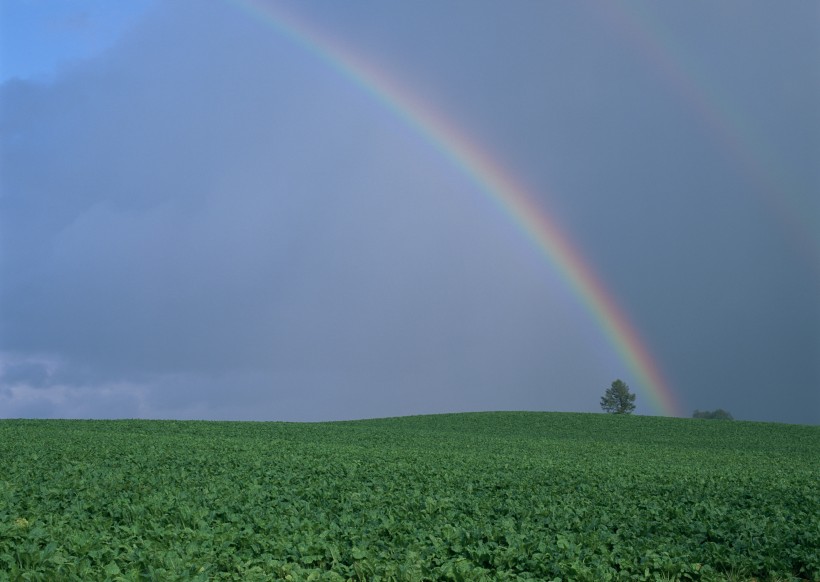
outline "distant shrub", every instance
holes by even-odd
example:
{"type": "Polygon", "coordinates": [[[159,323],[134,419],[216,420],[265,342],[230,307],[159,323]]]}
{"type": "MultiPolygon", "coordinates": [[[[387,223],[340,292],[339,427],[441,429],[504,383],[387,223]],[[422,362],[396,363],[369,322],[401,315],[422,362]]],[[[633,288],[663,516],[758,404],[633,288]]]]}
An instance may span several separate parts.
{"type": "Polygon", "coordinates": [[[696,409],[692,416],[693,418],[710,419],[729,420],[733,420],[733,417],[730,412],[722,409],[718,409],[714,411],[701,411],[696,409]]]}

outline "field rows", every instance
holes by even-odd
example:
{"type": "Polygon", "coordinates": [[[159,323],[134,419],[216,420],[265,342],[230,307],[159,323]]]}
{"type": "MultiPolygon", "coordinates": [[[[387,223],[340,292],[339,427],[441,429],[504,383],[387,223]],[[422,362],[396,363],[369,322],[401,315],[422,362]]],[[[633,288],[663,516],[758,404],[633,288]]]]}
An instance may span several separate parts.
{"type": "Polygon", "coordinates": [[[542,413],[482,413],[316,424],[146,421],[0,421],[0,580],[377,580],[791,580],[820,580],[820,427],[643,417],[542,413]]]}

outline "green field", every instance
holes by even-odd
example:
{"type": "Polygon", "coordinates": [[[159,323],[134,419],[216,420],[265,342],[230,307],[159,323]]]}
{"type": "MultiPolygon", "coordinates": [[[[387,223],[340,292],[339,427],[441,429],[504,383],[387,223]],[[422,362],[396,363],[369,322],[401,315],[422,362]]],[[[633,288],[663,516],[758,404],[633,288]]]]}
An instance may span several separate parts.
{"type": "Polygon", "coordinates": [[[760,423],[561,413],[474,413],[315,424],[229,422],[0,420],[0,580],[591,580],[820,580],[820,427],[760,423]]]}

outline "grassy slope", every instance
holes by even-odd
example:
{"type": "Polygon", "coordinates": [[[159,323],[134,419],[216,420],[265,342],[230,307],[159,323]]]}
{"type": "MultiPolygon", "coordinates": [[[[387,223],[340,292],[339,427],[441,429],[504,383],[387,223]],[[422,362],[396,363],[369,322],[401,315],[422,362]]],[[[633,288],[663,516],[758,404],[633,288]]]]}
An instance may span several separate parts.
{"type": "Polygon", "coordinates": [[[579,414],[504,412],[426,416],[319,424],[133,421],[0,421],[0,570],[15,578],[25,572],[42,579],[262,579],[278,577],[367,580],[377,575],[395,579],[679,579],[820,578],[820,427],[756,423],[579,414]]]}

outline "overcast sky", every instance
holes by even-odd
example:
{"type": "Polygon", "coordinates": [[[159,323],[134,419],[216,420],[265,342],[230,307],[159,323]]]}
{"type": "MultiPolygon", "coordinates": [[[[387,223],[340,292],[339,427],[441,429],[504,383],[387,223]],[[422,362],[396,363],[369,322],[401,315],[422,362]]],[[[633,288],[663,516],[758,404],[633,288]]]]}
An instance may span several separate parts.
{"type": "MultiPolygon", "coordinates": [[[[363,86],[240,1],[174,2],[0,2],[0,417],[187,418],[277,420],[326,420],[474,410],[600,411],[599,398],[615,377],[631,384],[641,414],[661,413],[586,305],[553,265],[453,162],[363,86]]],[[[292,2],[283,8],[396,82],[474,141],[534,195],[543,211],[559,224],[638,332],[686,414],[723,407],[740,419],[820,424],[820,4],[809,2],[615,3],[449,0],[351,2],[292,2]]]]}

